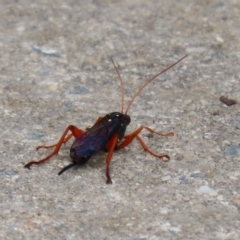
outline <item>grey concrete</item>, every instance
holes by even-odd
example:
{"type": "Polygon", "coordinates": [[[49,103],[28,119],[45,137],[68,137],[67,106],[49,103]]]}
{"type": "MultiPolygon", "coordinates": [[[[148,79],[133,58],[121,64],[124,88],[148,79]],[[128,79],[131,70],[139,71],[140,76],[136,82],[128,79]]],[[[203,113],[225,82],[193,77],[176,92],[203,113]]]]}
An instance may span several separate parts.
{"type": "Polygon", "coordinates": [[[1,0],[0,5],[0,115],[1,140],[0,145],[1,208],[0,215],[0,239],[136,239],[240,239],[240,173],[239,169],[240,151],[240,116],[239,112],[240,92],[240,3],[235,0],[204,1],[113,0],[78,1],[74,0],[34,1],[27,0],[13,1],[1,0]],[[126,89],[125,98],[126,102],[148,78],[186,54],[189,54],[185,60],[149,85],[136,100],[129,112],[133,121],[127,130],[128,134],[142,124],[162,132],[174,131],[176,136],[169,138],[149,135],[145,130],[141,135],[150,149],[158,153],[168,153],[172,159],[166,163],[144,152],[136,140],[125,149],[114,154],[111,166],[112,185],[105,185],[105,163],[106,153],[99,153],[84,167],[69,170],[61,176],[57,175],[58,171],[70,162],[69,153],[70,142],[63,147],[58,155],[42,166],[35,166],[30,170],[22,168],[28,161],[42,159],[50,150],[35,151],[36,146],[55,143],[70,123],[86,130],[98,117],[120,109],[121,97],[118,79],[110,60],[111,55],[119,67],[126,89]],[[228,107],[219,101],[221,94],[238,101],[236,105],[228,107]]]}

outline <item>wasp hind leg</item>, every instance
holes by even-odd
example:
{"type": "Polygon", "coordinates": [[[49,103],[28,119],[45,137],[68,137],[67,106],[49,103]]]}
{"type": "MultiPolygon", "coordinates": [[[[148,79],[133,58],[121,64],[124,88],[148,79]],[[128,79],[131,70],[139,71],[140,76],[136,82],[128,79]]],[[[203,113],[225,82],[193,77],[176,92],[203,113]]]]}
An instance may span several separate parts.
{"type": "Polygon", "coordinates": [[[30,169],[31,166],[34,165],[38,165],[43,163],[47,161],[54,156],[57,155],[62,145],[62,144],[66,143],[73,135],[76,138],[84,134],[84,131],[72,125],[68,126],[62,135],[60,139],[57,144],[56,144],[49,146],[40,146],[36,149],[43,148],[55,148],[51,154],[50,154],[46,157],[38,161],[32,161],[26,164],[24,167],[30,169]],[[68,135],[69,130],[72,133],[68,135]]]}

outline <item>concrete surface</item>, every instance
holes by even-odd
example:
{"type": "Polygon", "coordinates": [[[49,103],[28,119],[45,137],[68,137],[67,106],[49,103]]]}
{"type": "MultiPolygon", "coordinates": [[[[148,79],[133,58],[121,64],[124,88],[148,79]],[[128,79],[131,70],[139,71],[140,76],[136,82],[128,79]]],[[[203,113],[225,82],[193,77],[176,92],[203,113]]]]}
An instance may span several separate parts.
{"type": "Polygon", "coordinates": [[[1,0],[0,5],[0,98],[1,130],[0,155],[1,198],[0,225],[0,239],[127,239],[136,240],[151,239],[240,239],[240,173],[239,169],[240,149],[240,115],[239,111],[240,93],[240,29],[240,2],[235,0],[171,1],[145,0],[35,1],[25,0],[13,1],[1,0]],[[55,143],[70,123],[86,130],[98,117],[120,109],[121,96],[118,79],[110,60],[110,56],[114,57],[125,83],[126,93],[125,97],[126,103],[149,77],[185,55],[189,54],[185,60],[149,85],[136,100],[129,112],[133,121],[127,130],[128,134],[142,124],[162,132],[175,131],[175,136],[167,139],[145,132],[141,134],[150,149],[158,153],[168,153],[172,159],[167,164],[144,152],[136,141],[127,148],[114,154],[111,166],[112,185],[105,185],[105,163],[106,153],[99,153],[84,167],[69,170],[61,176],[57,175],[58,171],[70,162],[69,153],[70,142],[63,147],[58,155],[42,166],[35,166],[30,170],[22,168],[28,161],[42,159],[50,150],[35,151],[36,146],[55,143]],[[222,94],[239,102],[229,108],[218,100],[222,94]]]}

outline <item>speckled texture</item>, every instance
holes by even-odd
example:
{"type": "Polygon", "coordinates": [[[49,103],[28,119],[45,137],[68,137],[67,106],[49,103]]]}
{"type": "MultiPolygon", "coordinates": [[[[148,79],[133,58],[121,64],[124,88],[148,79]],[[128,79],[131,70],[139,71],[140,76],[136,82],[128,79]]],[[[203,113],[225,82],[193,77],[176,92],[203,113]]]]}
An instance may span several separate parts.
{"type": "Polygon", "coordinates": [[[1,137],[0,148],[1,205],[0,220],[0,239],[127,239],[131,240],[156,239],[240,239],[240,173],[239,169],[240,151],[240,116],[239,112],[240,94],[240,29],[240,3],[234,0],[192,1],[125,0],[65,1],[38,1],[22,0],[13,2],[2,0],[0,4],[0,116],[1,137]],[[22,167],[28,162],[44,157],[49,151],[45,150],[35,151],[36,146],[55,143],[68,125],[72,124],[84,129],[92,125],[98,117],[120,109],[121,96],[118,79],[110,60],[111,55],[119,67],[126,89],[126,102],[149,77],[176,61],[185,54],[189,54],[185,60],[150,84],[136,100],[129,112],[132,120],[127,132],[132,131],[142,124],[162,132],[175,131],[175,136],[168,139],[142,132],[143,139],[151,149],[159,153],[168,153],[172,159],[167,164],[144,152],[137,142],[114,154],[111,166],[112,185],[105,185],[105,163],[106,153],[99,153],[84,167],[69,170],[60,177],[57,172],[70,161],[69,152],[70,143],[63,147],[57,156],[44,165],[27,170],[22,167]],[[236,105],[228,107],[219,101],[219,96],[226,96],[237,101],[236,105]]]}

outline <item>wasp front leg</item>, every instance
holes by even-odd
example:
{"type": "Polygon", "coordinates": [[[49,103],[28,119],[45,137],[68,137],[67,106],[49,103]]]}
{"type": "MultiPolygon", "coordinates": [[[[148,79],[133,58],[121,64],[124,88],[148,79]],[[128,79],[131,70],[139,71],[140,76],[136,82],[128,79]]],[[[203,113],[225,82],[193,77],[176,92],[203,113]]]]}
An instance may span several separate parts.
{"type": "Polygon", "coordinates": [[[38,165],[43,163],[47,161],[54,156],[57,155],[62,145],[62,144],[66,143],[73,135],[75,138],[79,137],[84,134],[84,131],[72,125],[71,125],[69,126],[68,126],[62,135],[60,139],[57,144],[56,144],[49,146],[40,146],[36,149],[43,148],[51,148],[55,147],[55,148],[51,154],[50,154],[46,157],[38,161],[32,161],[26,164],[24,167],[30,169],[31,166],[35,164],[38,165]],[[71,132],[68,136],[69,131],[71,132]]]}
{"type": "Polygon", "coordinates": [[[110,175],[110,170],[109,168],[113,153],[116,149],[116,148],[118,141],[119,137],[120,136],[116,135],[111,138],[111,139],[108,143],[106,147],[106,148],[108,152],[108,154],[106,160],[106,176],[107,180],[106,183],[108,184],[112,184],[112,181],[110,175]]]}
{"type": "Polygon", "coordinates": [[[171,132],[165,134],[157,132],[150,128],[148,127],[142,126],[140,127],[132,133],[124,137],[124,141],[116,148],[119,150],[126,147],[127,146],[132,142],[135,137],[139,142],[144,150],[145,151],[154,156],[158,158],[160,158],[165,162],[170,160],[170,157],[166,154],[162,154],[160,155],[156,154],[149,149],[142,139],[138,134],[144,129],[145,129],[152,133],[162,136],[166,137],[171,136],[175,135],[173,134],[175,133],[171,132]]]}

